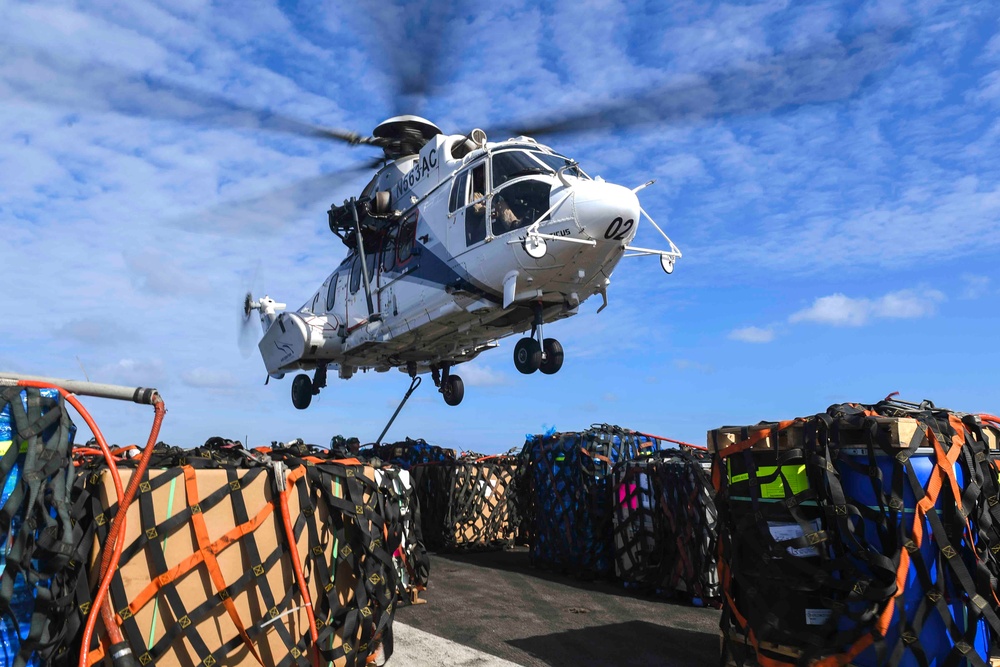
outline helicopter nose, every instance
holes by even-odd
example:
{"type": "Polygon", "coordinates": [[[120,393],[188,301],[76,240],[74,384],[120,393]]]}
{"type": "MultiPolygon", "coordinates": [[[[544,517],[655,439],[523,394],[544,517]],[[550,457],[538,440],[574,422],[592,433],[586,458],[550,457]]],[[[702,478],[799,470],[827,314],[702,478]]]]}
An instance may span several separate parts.
{"type": "Polygon", "coordinates": [[[599,242],[610,241],[621,243],[629,243],[634,237],[640,214],[640,206],[637,195],[626,187],[601,181],[584,181],[576,184],[575,199],[575,206],[578,223],[585,234],[599,242]]]}

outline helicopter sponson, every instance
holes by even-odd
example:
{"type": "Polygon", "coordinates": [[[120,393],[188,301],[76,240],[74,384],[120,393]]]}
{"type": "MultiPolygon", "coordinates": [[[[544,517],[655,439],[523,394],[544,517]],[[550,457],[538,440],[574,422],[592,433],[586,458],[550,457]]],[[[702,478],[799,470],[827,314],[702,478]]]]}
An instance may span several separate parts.
{"type": "Polygon", "coordinates": [[[632,246],[642,211],[636,192],[652,182],[631,189],[588,176],[576,162],[525,136],[491,143],[480,129],[466,135],[444,135],[430,122],[409,115],[380,124],[386,160],[359,197],[330,208],[329,227],[351,248],[349,254],[300,308],[290,312],[266,297],[249,308],[259,310],[264,336],[258,345],[269,376],[277,377],[294,370],[317,370],[313,380],[301,375],[292,402],[303,408],[325,383],[328,365],[346,379],[356,370],[399,368],[412,376],[429,371],[449,404],[460,403],[465,388],[452,368],[497,345],[496,340],[515,333],[531,331],[515,345],[514,364],[521,373],[556,373],[565,356],[558,340],[543,337],[543,325],[577,313],[580,303],[599,293],[606,307],[610,276],[622,257],[656,254],[668,274],[681,253],[652,220],[669,245],[663,250],[632,246]]]}

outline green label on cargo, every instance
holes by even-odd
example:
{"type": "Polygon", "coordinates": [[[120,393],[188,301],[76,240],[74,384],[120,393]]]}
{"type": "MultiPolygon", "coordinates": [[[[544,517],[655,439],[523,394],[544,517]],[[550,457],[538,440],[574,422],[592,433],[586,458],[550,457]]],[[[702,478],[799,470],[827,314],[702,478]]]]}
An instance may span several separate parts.
{"type": "MultiPolygon", "coordinates": [[[[780,467],[780,477],[771,482],[761,484],[761,497],[767,499],[780,499],[786,496],[784,486],[781,479],[783,477],[794,495],[806,490],[809,486],[804,464],[800,465],[788,465],[780,467]]],[[[779,468],[775,466],[759,466],[756,473],[758,478],[771,477],[779,468]]],[[[729,483],[734,484],[749,481],[749,473],[744,473],[733,475],[730,463],[729,472],[729,483]]]]}
{"type": "MultiPolygon", "coordinates": [[[[0,456],[3,456],[8,450],[13,443],[13,440],[4,440],[0,442],[0,456]]],[[[28,450],[28,441],[23,441],[20,447],[20,452],[25,454],[28,450]]]]}

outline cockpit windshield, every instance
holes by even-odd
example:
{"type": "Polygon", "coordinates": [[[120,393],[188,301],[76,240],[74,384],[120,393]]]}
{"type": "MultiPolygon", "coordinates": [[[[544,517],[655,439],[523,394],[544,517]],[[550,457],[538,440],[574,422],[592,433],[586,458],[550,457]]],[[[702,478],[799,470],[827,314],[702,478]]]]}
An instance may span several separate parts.
{"type": "Polygon", "coordinates": [[[588,178],[586,174],[576,165],[566,168],[572,161],[562,156],[546,153],[536,150],[506,150],[493,155],[492,168],[494,189],[512,179],[531,174],[551,174],[566,167],[565,174],[581,178],[588,178]]]}
{"type": "MultiPolygon", "coordinates": [[[[561,169],[572,163],[571,160],[563,156],[540,152],[541,151],[532,151],[531,155],[544,163],[554,171],[561,169]]],[[[575,165],[565,170],[567,175],[583,178],[589,178],[578,166],[575,165]]]]}
{"type": "Polygon", "coordinates": [[[509,150],[494,154],[492,162],[493,185],[495,189],[510,179],[532,174],[549,174],[551,170],[534,159],[528,152],[519,150],[509,150]]]}

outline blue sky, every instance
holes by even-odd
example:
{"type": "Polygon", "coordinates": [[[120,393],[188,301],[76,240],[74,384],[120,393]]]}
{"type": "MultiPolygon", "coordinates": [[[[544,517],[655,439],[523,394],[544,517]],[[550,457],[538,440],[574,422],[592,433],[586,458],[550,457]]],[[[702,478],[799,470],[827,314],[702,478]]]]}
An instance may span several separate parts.
{"type": "MultiPolygon", "coordinates": [[[[662,274],[655,258],[625,259],[613,276],[608,310],[589,300],[578,315],[546,329],[566,347],[566,364],[557,376],[520,376],[511,365],[513,339],[458,370],[467,383],[463,405],[449,409],[428,383],[415,394],[387,438],[410,436],[462,449],[496,453],[522,444],[525,433],[608,422],[702,444],[708,428],[813,414],[838,401],[874,402],[893,391],[965,411],[1000,411],[997,304],[1000,293],[1000,8],[992,1],[515,2],[459,3],[460,9],[415,12],[387,3],[304,3],[106,2],[92,1],[0,4],[0,257],[8,268],[0,370],[160,388],[169,409],[161,438],[188,447],[217,434],[258,444],[297,437],[324,444],[336,433],[374,440],[409,383],[402,373],[359,375],[347,382],[334,380],[304,413],[289,404],[289,378],[265,387],[262,361],[242,356],[237,345],[239,303],[246,288],[299,306],[341,259],[345,247],[328,232],[325,210],[363,187],[365,171],[332,185],[324,175],[370,158],[370,151],[263,130],[259,118],[204,103],[220,98],[307,122],[364,132],[398,111],[417,111],[451,133],[599,111],[638,100],[619,118],[636,122],[547,137],[546,144],[578,160],[587,172],[632,187],[655,177],[641,202],[685,253],[672,276],[662,274]],[[425,97],[394,97],[393,62],[419,63],[436,53],[438,85],[425,97]]],[[[109,440],[123,444],[145,439],[152,412],[139,406],[87,400],[109,440]]],[[[636,243],[655,246],[660,238],[646,225],[636,243]]]]}

